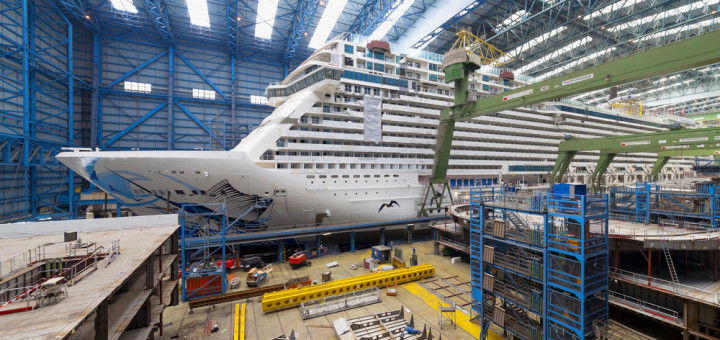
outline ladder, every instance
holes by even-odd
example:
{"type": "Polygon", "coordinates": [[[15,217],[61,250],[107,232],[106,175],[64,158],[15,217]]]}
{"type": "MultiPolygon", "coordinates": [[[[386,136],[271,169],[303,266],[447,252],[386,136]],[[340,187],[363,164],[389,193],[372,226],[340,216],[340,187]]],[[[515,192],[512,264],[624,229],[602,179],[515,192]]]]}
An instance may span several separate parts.
{"type": "Polygon", "coordinates": [[[678,284],[679,280],[672,260],[670,251],[668,247],[667,241],[665,237],[667,235],[661,231],[660,236],[660,241],[663,251],[669,270],[671,277],[673,283],[678,284]]]}

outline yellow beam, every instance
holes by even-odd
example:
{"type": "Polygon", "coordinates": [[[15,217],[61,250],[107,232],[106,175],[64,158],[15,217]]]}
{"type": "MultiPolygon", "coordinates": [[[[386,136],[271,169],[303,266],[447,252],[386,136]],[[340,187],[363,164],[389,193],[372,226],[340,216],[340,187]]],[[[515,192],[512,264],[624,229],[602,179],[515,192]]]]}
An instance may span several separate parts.
{"type": "Polygon", "coordinates": [[[239,304],[235,304],[234,321],[234,340],[239,340],[239,321],[238,323],[240,313],[239,311],[240,307],[239,304]]]}
{"type": "Polygon", "coordinates": [[[245,338],[245,329],[246,309],[246,305],[247,304],[243,303],[241,308],[240,325],[240,329],[239,340],[244,340],[245,338]]]}
{"type": "Polygon", "coordinates": [[[354,291],[376,287],[384,287],[388,283],[402,283],[425,278],[434,275],[434,268],[430,263],[417,266],[383,272],[367,274],[326,283],[321,285],[309,286],[268,293],[263,296],[262,303],[262,310],[266,312],[294,306],[306,301],[342,294],[354,291]]]}

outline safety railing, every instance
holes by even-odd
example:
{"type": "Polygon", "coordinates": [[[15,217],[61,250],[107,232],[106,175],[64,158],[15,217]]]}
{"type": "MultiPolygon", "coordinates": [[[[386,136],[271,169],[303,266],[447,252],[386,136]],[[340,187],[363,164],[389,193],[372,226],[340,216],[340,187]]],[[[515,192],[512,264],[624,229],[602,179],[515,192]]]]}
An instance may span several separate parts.
{"type": "Polygon", "coordinates": [[[654,304],[650,303],[646,301],[622,294],[616,292],[610,291],[609,296],[610,302],[621,304],[639,311],[649,313],[667,319],[672,322],[678,324],[682,323],[682,319],[680,317],[678,312],[674,310],[654,304]]]}
{"type": "Polygon", "coordinates": [[[610,267],[609,274],[612,277],[637,284],[667,291],[679,296],[697,300],[701,300],[716,305],[720,305],[720,292],[716,292],[702,289],[683,284],[657,278],[650,277],[646,275],[641,274],[613,267],[610,267]]]}

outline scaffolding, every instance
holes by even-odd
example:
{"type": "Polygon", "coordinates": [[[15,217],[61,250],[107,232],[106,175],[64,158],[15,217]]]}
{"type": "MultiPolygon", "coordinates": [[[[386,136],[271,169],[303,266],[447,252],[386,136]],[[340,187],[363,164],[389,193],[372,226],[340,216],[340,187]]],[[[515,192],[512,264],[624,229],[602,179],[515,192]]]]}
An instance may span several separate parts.
{"type": "Polygon", "coordinates": [[[594,336],[592,324],[595,320],[607,320],[608,314],[607,280],[608,262],[608,206],[607,195],[577,195],[540,192],[532,192],[509,194],[505,192],[484,192],[472,189],[470,197],[472,309],[483,324],[481,338],[486,338],[489,322],[494,323],[519,339],[585,339],[594,336]]]}
{"type": "Polygon", "coordinates": [[[712,183],[703,185],[683,186],[663,186],[650,182],[640,182],[634,187],[616,187],[610,189],[610,217],[619,220],[644,223],[661,223],[680,226],[688,224],[705,229],[716,229],[720,220],[720,191],[716,185],[712,183]]]}
{"type": "Polygon", "coordinates": [[[222,294],[227,292],[226,257],[226,243],[227,221],[224,204],[206,204],[202,205],[183,205],[180,216],[181,224],[181,240],[182,296],[183,302],[198,298],[222,294]]]}

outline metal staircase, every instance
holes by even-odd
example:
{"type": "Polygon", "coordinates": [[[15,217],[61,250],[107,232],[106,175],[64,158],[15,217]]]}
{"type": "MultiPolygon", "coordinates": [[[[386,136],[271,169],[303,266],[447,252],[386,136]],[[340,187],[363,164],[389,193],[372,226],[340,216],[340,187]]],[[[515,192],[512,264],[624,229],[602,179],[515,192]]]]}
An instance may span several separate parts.
{"type": "Polygon", "coordinates": [[[503,211],[503,212],[508,220],[514,225],[518,228],[526,229],[530,229],[529,228],[528,224],[519,217],[516,213],[509,211],[503,211]]]}

